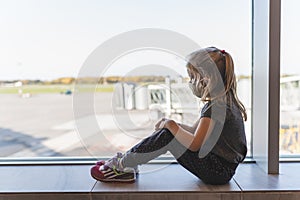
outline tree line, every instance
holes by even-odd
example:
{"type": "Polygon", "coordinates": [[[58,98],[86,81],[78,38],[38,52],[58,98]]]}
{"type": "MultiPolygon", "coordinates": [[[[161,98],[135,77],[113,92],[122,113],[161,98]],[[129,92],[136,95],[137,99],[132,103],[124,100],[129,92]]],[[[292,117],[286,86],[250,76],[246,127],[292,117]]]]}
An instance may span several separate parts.
{"type": "Polygon", "coordinates": [[[3,84],[9,84],[17,82],[22,82],[23,85],[44,85],[63,84],[67,84],[65,85],[77,83],[84,84],[111,84],[121,82],[131,82],[135,83],[142,82],[164,82],[166,77],[162,76],[129,76],[125,77],[121,76],[109,76],[107,77],[102,77],[98,78],[94,77],[84,77],[80,78],[68,77],[63,77],[51,80],[38,80],[40,79],[32,80],[28,79],[24,80],[19,80],[1,81],[0,79],[0,85],[3,84]]]}

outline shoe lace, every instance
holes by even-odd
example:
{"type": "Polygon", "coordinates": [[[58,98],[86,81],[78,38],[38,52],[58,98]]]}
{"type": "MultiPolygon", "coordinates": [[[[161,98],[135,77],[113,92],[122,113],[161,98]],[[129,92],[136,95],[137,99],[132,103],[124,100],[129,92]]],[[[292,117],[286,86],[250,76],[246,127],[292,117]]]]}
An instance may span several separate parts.
{"type": "Polygon", "coordinates": [[[123,155],[122,153],[118,152],[117,155],[110,159],[107,162],[106,161],[104,165],[107,167],[110,167],[108,168],[119,170],[119,171],[123,169],[122,168],[120,164],[120,161],[123,155]]]}

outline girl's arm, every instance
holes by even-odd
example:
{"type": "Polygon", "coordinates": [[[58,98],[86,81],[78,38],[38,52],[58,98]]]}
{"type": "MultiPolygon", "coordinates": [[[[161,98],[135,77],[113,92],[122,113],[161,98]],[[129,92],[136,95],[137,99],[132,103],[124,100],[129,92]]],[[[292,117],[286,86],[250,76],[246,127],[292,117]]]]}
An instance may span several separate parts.
{"type": "Polygon", "coordinates": [[[191,133],[194,133],[199,123],[200,119],[200,118],[192,125],[194,126],[190,126],[185,124],[177,123],[180,127],[187,131],[191,133]]]}
{"type": "Polygon", "coordinates": [[[205,117],[201,117],[197,122],[199,123],[195,123],[196,127],[193,133],[188,130],[186,130],[175,122],[176,121],[165,119],[164,122],[163,126],[160,128],[166,128],[174,135],[177,140],[187,148],[192,151],[198,151],[208,135],[212,132],[215,123],[211,118],[205,117]]]}

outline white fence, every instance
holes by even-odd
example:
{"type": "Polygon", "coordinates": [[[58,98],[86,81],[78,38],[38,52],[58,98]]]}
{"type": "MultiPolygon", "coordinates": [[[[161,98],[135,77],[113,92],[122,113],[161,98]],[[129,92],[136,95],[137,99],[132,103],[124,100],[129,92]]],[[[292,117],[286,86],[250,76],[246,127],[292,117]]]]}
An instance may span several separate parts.
{"type": "Polygon", "coordinates": [[[173,114],[194,113],[199,113],[199,101],[195,97],[187,86],[187,83],[176,83],[156,84],[140,85],[129,83],[118,83],[115,88],[115,95],[113,99],[115,107],[122,109],[130,110],[134,109],[139,110],[144,110],[148,109],[153,110],[158,110],[164,114],[164,116],[170,116],[173,114]]]}

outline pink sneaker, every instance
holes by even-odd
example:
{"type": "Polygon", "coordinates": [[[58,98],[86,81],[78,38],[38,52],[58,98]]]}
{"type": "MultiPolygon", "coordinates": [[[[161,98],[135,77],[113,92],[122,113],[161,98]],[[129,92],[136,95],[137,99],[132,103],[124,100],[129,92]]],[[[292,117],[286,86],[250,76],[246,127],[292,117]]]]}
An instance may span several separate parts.
{"type": "Polygon", "coordinates": [[[91,168],[91,176],[95,179],[99,181],[106,182],[134,182],[136,179],[136,173],[134,168],[127,168],[129,167],[123,168],[123,167],[120,163],[121,158],[120,154],[116,154],[118,155],[109,160],[103,163],[103,161],[98,161],[96,165],[91,168]]]}
{"type": "Polygon", "coordinates": [[[102,167],[97,165],[96,165],[91,168],[91,176],[95,179],[99,181],[106,182],[122,182],[131,183],[135,182],[136,178],[136,175],[134,169],[130,168],[126,168],[122,171],[115,169],[107,168],[109,169],[105,170],[99,169],[102,167]]]}

